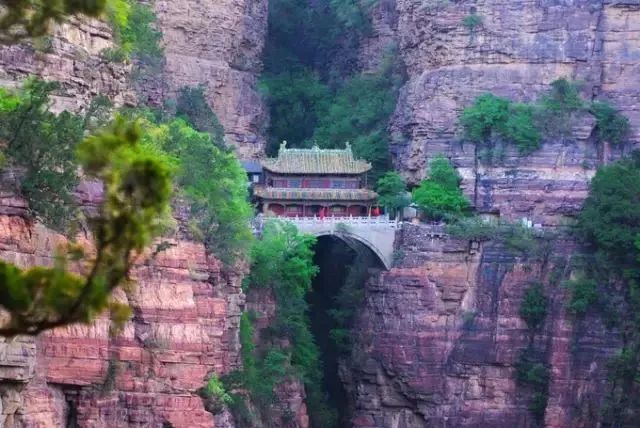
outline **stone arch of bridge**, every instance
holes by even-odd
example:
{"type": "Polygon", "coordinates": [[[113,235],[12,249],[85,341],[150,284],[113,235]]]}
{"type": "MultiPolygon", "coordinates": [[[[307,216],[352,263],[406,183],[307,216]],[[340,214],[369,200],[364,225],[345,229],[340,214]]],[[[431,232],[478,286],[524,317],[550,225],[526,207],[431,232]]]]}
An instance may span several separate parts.
{"type": "Polygon", "coordinates": [[[326,236],[332,236],[340,239],[352,247],[352,241],[357,241],[364,245],[368,248],[376,255],[379,260],[380,264],[384,266],[386,270],[390,270],[392,266],[392,260],[386,255],[373,243],[359,234],[346,231],[339,231],[326,229],[328,230],[324,230],[313,232],[312,234],[317,237],[326,236]]]}

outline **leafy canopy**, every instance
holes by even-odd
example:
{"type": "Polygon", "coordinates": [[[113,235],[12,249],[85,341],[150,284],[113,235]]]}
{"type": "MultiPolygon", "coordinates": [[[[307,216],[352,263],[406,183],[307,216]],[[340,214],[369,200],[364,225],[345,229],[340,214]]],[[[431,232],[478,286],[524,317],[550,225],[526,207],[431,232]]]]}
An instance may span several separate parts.
{"type": "Polygon", "coordinates": [[[487,93],[476,98],[473,104],[463,110],[460,120],[466,138],[475,143],[492,148],[499,139],[515,144],[521,154],[528,154],[540,148],[542,137],[565,137],[571,134],[574,116],[581,112],[588,112],[596,118],[596,135],[599,141],[605,141],[615,145],[622,143],[629,130],[629,121],[606,102],[598,101],[589,104],[580,97],[579,84],[562,78],[552,82],[548,91],[535,103],[514,103],[507,99],[487,93]]]}
{"type": "Polygon", "coordinates": [[[153,117],[148,116],[142,121],[145,132],[144,140],[147,144],[170,156],[177,168],[177,184],[189,201],[191,209],[191,231],[194,237],[201,239],[209,251],[215,254],[226,263],[231,263],[247,251],[252,239],[252,235],[248,225],[253,212],[248,202],[248,191],[246,185],[246,175],[234,153],[220,148],[222,141],[215,142],[210,134],[196,131],[184,119],[173,119],[163,123],[157,123],[153,117]]]}
{"type": "Polygon", "coordinates": [[[600,168],[592,180],[590,192],[579,218],[577,230],[587,247],[586,260],[578,278],[569,284],[573,293],[568,307],[577,314],[582,314],[597,303],[610,323],[617,326],[622,336],[622,346],[619,354],[609,362],[612,387],[608,397],[603,419],[610,426],[631,426],[640,414],[639,388],[640,369],[640,153],[634,152],[630,157],[600,168]]]}
{"type": "Polygon", "coordinates": [[[430,162],[430,174],[428,179],[422,181],[418,188],[414,189],[413,194],[413,200],[424,212],[430,219],[437,220],[451,220],[466,215],[470,207],[469,203],[459,186],[461,182],[461,179],[457,172],[448,160],[442,156],[438,156],[430,162]]]}
{"type": "Polygon", "coordinates": [[[200,132],[205,132],[210,134],[213,142],[221,148],[224,148],[224,130],[217,117],[209,105],[205,97],[203,85],[196,87],[183,87],[179,92],[176,105],[176,116],[185,120],[195,129],[200,132]]]}
{"type": "Polygon", "coordinates": [[[20,180],[22,193],[28,201],[30,212],[48,226],[56,230],[64,231],[74,216],[74,201],[72,193],[78,183],[76,158],[74,151],[83,138],[87,118],[64,111],[59,116],[49,111],[50,95],[58,87],[57,83],[28,79],[20,91],[13,92],[6,90],[0,91],[0,139],[7,145],[4,151],[9,165],[19,168],[24,174],[20,180]]]}
{"type": "MultiPolygon", "coordinates": [[[[294,225],[270,220],[264,227],[261,239],[254,242],[251,252],[251,265],[250,274],[246,281],[250,288],[271,290],[276,301],[276,318],[268,328],[272,345],[261,352],[256,350],[252,340],[243,337],[243,358],[246,369],[240,375],[241,381],[235,386],[248,388],[253,402],[258,404],[264,417],[268,417],[269,410],[274,403],[273,389],[287,374],[299,376],[304,383],[312,420],[318,426],[331,426],[334,416],[328,408],[321,388],[322,382],[322,372],[320,368],[319,351],[311,333],[307,311],[308,307],[306,298],[318,269],[313,263],[313,247],[316,241],[314,236],[299,233],[294,225]]],[[[249,336],[249,325],[244,325],[245,335],[249,336]]]]}
{"type": "Polygon", "coordinates": [[[410,201],[407,196],[406,187],[406,183],[402,177],[395,171],[388,172],[379,179],[377,183],[376,190],[378,194],[378,203],[394,212],[400,210],[408,205],[410,201]]]}
{"type": "Polygon", "coordinates": [[[95,256],[91,259],[81,246],[73,245],[60,249],[55,266],[51,268],[37,267],[22,271],[7,262],[0,262],[0,301],[11,317],[0,329],[0,335],[35,334],[47,329],[76,322],[88,323],[106,308],[111,308],[113,320],[122,324],[129,316],[129,308],[112,300],[111,291],[126,280],[135,254],[142,252],[161,231],[163,220],[168,214],[171,191],[171,170],[166,160],[147,150],[140,143],[140,129],[136,124],[128,123],[123,118],[117,118],[111,127],[84,140],[77,148],[78,160],[87,177],[99,180],[104,184],[104,200],[100,207],[99,215],[89,220],[95,241],[95,256]],[[67,266],[69,261],[80,262],[82,276],[68,273],[67,266]]]}

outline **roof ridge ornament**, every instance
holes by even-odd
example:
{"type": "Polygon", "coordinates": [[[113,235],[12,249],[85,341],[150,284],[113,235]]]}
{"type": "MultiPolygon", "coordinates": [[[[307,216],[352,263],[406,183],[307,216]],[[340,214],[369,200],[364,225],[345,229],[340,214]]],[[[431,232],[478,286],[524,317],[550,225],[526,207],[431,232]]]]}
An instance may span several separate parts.
{"type": "Polygon", "coordinates": [[[281,153],[287,150],[287,141],[285,140],[283,140],[281,144],[279,149],[279,153],[281,153]]]}

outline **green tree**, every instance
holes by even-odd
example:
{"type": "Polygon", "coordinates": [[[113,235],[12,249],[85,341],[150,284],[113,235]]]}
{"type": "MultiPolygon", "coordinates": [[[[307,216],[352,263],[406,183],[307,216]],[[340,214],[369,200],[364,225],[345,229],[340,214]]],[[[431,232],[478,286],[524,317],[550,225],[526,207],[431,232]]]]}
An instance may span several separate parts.
{"type": "Polygon", "coordinates": [[[176,116],[184,119],[194,128],[198,131],[209,133],[213,140],[214,144],[221,148],[224,148],[224,129],[205,98],[203,85],[196,87],[182,87],[178,95],[176,107],[176,116]]]}
{"type": "Polygon", "coordinates": [[[317,76],[309,71],[298,72],[294,71],[271,76],[262,77],[261,88],[268,101],[271,119],[269,131],[269,138],[267,152],[271,154],[275,154],[281,142],[286,140],[296,145],[300,145],[313,135],[313,131],[317,126],[321,117],[326,114],[330,99],[330,91],[328,87],[320,82],[317,76]]]}
{"type": "Polygon", "coordinates": [[[9,164],[22,170],[24,174],[20,181],[22,193],[28,201],[31,213],[45,224],[57,230],[64,231],[74,215],[74,201],[72,193],[78,182],[75,149],[83,138],[84,128],[84,118],[65,111],[58,115],[49,111],[50,93],[59,87],[56,83],[30,79],[18,93],[3,92],[2,104],[7,106],[0,111],[0,139],[6,142],[5,154],[8,158],[9,164]]]}
{"type": "Polygon", "coordinates": [[[596,127],[597,135],[599,140],[608,142],[614,145],[620,145],[624,140],[630,129],[630,124],[628,119],[615,110],[612,106],[605,102],[596,101],[592,103],[590,110],[596,119],[596,127]]]}
{"type": "Polygon", "coordinates": [[[98,179],[104,183],[105,195],[98,216],[91,218],[90,223],[95,241],[95,257],[86,256],[83,248],[75,245],[60,250],[54,268],[36,267],[23,271],[6,262],[0,262],[0,301],[11,317],[0,329],[0,335],[37,334],[44,330],[76,322],[88,323],[105,309],[110,308],[115,322],[122,324],[130,314],[127,306],[116,302],[110,297],[113,289],[125,283],[136,254],[142,252],[161,231],[163,220],[168,215],[171,190],[170,168],[163,158],[143,148],[140,142],[140,128],[118,117],[111,128],[84,140],[77,148],[79,162],[87,177],[98,179]],[[66,268],[69,261],[82,262],[84,275],[70,274],[66,268]]]}
{"type": "Polygon", "coordinates": [[[273,345],[262,353],[258,353],[253,344],[248,345],[253,352],[248,358],[253,375],[249,372],[244,374],[245,387],[249,388],[252,401],[263,405],[262,413],[266,416],[273,403],[271,392],[274,386],[288,374],[298,376],[304,382],[310,414],[314,426],[333,426],[335,416],[326,403],[322,388],[322,372],[320,367],[319,352],[310,330],[310,322],[308,318],[306,296],[310,289],[318,268],[313,263],[313,246],[317,240],[313,236],[299,233],[295,225],[273,221],[266,224],[261,239],[254,242],[251,252],[251,269],[247,281],[249,288],[271,290],[276,301],[276,318],[268,328],[269,340],[273,345]]]}
{"type": "Polygon", "coordinates": [[[540,147],[541,136],[534,119],[535,110],[532,106],[513,103],[506,99],[487,93],[476,98],[473,105],[464,109],[461,118],[461,123],[464,129],[465,137],[477,144],[483,144],[491,146],[496,138],[500,137],[513,142],[521,153],[526,154],[536,150],[540,147]]]}
{"type": "Polygon", "coordinates": [[[377,183],[376,190],[378,194],[378,203],[390,210],[394,215],[408,205],[410,201],[406,191],[406,183],[402,177],[395,171],[391,171],[382,176],[377,183]]]}
{"type": "Polygon", "coordinates": [[[414,189],[413,194],[413,200],[431,220],[450,220],[462,217],[468,213],[470,206],[468,201],[459,187],[462,180],[455,169],[447,159],[442,156],[438,156],[431,161],[430,166],[430,175],[428,179],[422,181],[418,188],[414,189]]]}
{"type": "Polygon", "coordinates": [[[146,143],[171,155],[178,169],[177,183],[188,198],[191,206],[191,231],[204,242],[208,250],[226,263],[231,263],[247,251],[252,241],[252,235],[248,224],[253,213],[248,201],[248,191],[246,185],[246,175],[234,153],[220,148],[214,143],[210,134],[196,131],[183,119],[175,119],[165,123],[157,124],[150,120],[144,121],[146,143]]]}
{"type": "Polygon", "coordinates": [[[387,128],[389,118],[395,109],[399,89],[403,81],[403,73],[399,66],[395,52],[390,52],[377,72],[358,75],[345,82],[330,103],[326,114],[322,116],[315,131],[307,144],[317,144],[323,148],[339,148],[346,142],[351,142],[355,156],[367,160],[372,164],[371,178],[374,183],[390,168],[390,158],[388,146],[390,138],[387,128]]]}
{"type": "Polygon", "coordinates": [[[546,297],[543,292],[542,285],[538,283],[536,283],[526,290],[521,303],[519,313],[520,317],[526,322],[529,329],[533,331],[539,329],[542,325],[546,317],[548,309],[547,308],[548,302],[546,297]]]}
{"type": "Polygon", "coordinates": [[[585,276],[574,290],[571,305],[575,311],[586,311],[596,300],[611,324],[616,326],[622,337],[623,345],[618,356],[609,362],[611,386],[604,412],[604,421],[607,426],[632,426],[640,414],[640,299],[640,153],[635,152],[628,158],[600,168],[592,181],[590,192],[579,218],[577,230],[587,246],[586,256],[589,263],[584,264],[585,276]]]}

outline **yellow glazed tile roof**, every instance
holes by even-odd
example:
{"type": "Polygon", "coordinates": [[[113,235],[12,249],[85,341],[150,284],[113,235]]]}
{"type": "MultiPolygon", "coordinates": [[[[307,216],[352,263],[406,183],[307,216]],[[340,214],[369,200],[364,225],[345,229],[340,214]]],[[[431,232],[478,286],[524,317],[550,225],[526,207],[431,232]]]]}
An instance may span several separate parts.
{"type": "Polygon", "coordinates": [[[263,168],[276,173],[291,174],[361,174],[371,170],[371,164],[365,161],[355,159],[348,142],[345,149],[321,149],[316,146],[310,149],[287,149],[284,141],[280,148],[279,153],[277,158],[270,158],[262,161],[263,168]]]}

